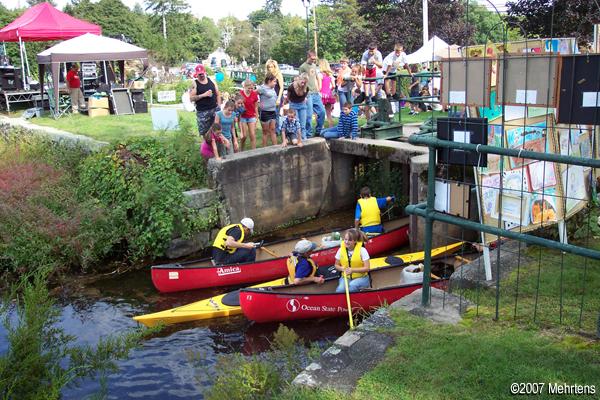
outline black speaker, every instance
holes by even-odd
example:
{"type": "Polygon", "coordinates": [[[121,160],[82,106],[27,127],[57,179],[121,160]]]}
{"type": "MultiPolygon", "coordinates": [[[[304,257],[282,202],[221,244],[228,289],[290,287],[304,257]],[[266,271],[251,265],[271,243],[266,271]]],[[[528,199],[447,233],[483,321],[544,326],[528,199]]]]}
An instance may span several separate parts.
{"type": "Polygon", "coordinates": [[[148,103],[145,101],[135,101],[133,102],[134,106],[134,111],[136,114],[141,113],[148,113],[148,103]]]}
{"type": "Polygon", "coordinates": [[[130,89],[130,94],[131,92],[132,99],[134,102],[139,101],[144,101],[144,90],[142,89],[130,89]]]}

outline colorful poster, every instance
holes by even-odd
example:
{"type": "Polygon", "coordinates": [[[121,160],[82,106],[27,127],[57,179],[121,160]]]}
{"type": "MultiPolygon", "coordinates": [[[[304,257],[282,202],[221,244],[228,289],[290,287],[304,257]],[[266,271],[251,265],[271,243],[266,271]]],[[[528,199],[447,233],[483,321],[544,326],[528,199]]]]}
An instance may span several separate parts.
{"type": "Polygon", "coordinates": [[[503,191],[518,195],[522,192],[530,192],[530,188],[527,176],[523,169],[515,169],[517,170],[505,171],[503,173],[503,191]]]}
{"type": "Polygon", "coordinates": [[[557,197],[555,188],[549,188],[551,189],[546,189],[542,192],[533,194],[531,204],[531,222],[534,224],[538,224],[544,222],[557,222],[558,218],[557,197]]]}
{"type": "Polygon", "coordinates": [[[586,201],[588,198],[585,180],[586,174],[582,166],[570,166],[562,172],[562,180],[564,195],[566,198],[566,208],[565,212],[568,214],[570,212],[582,201],[586,201]]]}
{"type": "Polygon", "coordinates": [[[483,176],[481,180],[481,193],[483,201],[483,213],[493,218],[498,218],[498,203],[500,183],[500,174],[491,174],[493,175],[483,176]]]}
{"type": "Polygon", "coordinates": [[[557,183],[555,167],[555,163],[545,162],[541,162],[537,161],[528,165],[529,180],[531,187],[534,192],[542,190],[544,188],[554,187],[557,183]]]}
{"type": "MultiPolygon", "coordinates": [[[[548,142],[546,139],[546,122],[542,121],[525,127],[518,127],[506,130],[507,144],[509,148],[527,150],[537,152],[546,152],[549,148],[548,142]]],[[[533,160],[514,157],[509,157],[511,170],[531,163],[533,160]]]]}

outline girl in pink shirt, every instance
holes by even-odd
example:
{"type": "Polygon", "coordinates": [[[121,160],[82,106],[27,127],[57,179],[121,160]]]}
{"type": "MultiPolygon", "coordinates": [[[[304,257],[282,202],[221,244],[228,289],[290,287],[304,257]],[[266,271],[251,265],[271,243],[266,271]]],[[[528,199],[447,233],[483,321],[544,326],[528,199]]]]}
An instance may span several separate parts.
{"type": "Polygon", "coordinates": [[[321,92],[322,101],[325,107],[328,126],[329,129],[333,126],[332,113],[333,107],[336,102],[336,98],[333,92],[335,87],[335,83],[333,77],[333,72],[327,60],[321,59],[319,63],[319,68],[322,75],[322,80],[320,94],[321,92]]]}

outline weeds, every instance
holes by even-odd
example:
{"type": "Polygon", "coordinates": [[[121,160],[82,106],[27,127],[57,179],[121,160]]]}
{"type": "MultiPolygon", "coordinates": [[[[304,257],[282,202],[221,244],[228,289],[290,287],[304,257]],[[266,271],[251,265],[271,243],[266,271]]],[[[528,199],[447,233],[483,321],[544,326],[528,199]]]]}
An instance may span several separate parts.
{"type": "Polygon", "coordinates": [[[196,366],[197,380],[204,383],[208,380],[213,380],[213,385],[205,394],[205,398],[218,400],[227,399],[237,400],[250,399],[271,399],[281,394],[303,367],[309,364],[311,360],[319,355],[322,349],[316,345],[306,348],[296,333],[283,325],[280,325],[271,342],[271,350],[259,355],[244,356],[238,353],[219,356],[215,367],[216,376],[211,379],[210,373],[202,363],[202,358],[197,355],[190,355],[196,366]]]}

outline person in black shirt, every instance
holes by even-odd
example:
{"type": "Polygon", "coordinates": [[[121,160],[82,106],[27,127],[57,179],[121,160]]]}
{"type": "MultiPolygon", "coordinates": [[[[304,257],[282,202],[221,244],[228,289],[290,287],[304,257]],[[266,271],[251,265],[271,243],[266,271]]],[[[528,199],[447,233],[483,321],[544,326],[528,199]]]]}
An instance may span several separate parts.
{"type": "Polygon", "coordinates": [[[201,63],[195,67],[195,76],[194,85],[190,93],[190,100],[195,103],[197,117],[197,121],[199,133],[202,137],[208,131],[214,122],[216,112],[221,101],[220,93],[216,84],[207,77],[205,68],[201,63]]]}
{"type": "Polygon", "coordinates": [[[247,262],[254,262],[256,258],[256,248],[261,246],[251,242],[244,243],[244,239],[253,233],[254,223],[252,219],[246,217],[241,220],[239,224],[234,224],[228,225],[222,228],[217,235],[213,243],[212,258],[215,265],[224,265],[247,262]]]}

